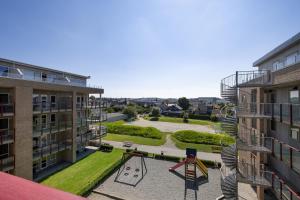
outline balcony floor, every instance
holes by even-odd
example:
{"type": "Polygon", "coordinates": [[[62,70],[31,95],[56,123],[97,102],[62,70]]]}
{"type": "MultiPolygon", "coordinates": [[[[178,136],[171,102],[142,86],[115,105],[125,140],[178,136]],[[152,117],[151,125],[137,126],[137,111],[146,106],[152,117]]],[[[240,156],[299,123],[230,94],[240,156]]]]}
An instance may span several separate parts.
{"type": "Polygon", "coordinates": [[[237,149],[240,150],[246,151],[259,152],[268,153],[272,153],[272,151],[266,147],[262,146],[251,146],[245,143],[240,140],[237,140],[237,149]]]}
{"type": "Polygon", "coordinates": [[[270,182],[265,178],[263,177],[258,177],[254,178],[248,177],[250,178],[245,177],[238,173],[237,175],[237,179],[239,182],[249,184],[253,186],[261,186],[267,188],[272,186],[270,182]]]}

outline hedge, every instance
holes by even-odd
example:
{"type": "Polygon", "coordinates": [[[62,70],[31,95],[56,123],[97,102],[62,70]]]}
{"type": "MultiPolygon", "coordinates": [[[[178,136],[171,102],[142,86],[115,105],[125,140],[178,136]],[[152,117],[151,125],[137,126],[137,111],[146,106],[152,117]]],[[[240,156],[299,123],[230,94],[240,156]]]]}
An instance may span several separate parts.
{"type": "Polygon", "coordinates": [[[130,125],[125,125],[111,124],[107,124],[107,129],[108,133],[118,134],[125,135],[138,136],[148,138],[157,139],[161,139],[162,137],[162,133],[157,129],[153,127],[142,127],[130,125]]]}
{"type": "Polygon", "coordinates": [[[227,146],[234,143],[236,141],[231,136],[224,134],[215,134],[211,133],[199,132],[188,130],[184,130],[182,131],[178,131],[173,134],[174,137],[178,140],[182,142],[188,143],[201,144],[218,145],[222,145],[220,144],[227,146]]]}
{"type": "Polygon", "coordinates": [[[154,157],[155,159],[162,160],[172,161],[176,162],[180,162],[182,160],[180,159],[182,158],[173,156],[163,155],[155,154],[154,157]]]}

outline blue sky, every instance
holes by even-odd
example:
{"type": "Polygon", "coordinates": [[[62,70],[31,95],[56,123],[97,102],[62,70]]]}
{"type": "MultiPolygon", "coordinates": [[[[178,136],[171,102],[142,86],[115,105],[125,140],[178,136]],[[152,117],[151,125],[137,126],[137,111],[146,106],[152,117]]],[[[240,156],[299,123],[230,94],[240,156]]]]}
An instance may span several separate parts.
{"type": "Polygon", "coordinates": [[[237,70],[251,70],[253,61],[260,57],[277,45],[299,32],[300,28],[300,1],[296,0],[285,1],[273,0],[209,0],[205,1],[195,0],[92,0],[85,1],[81,0],[18,0],[0,0],[1,11],[0,16],[0,57],[92,76],[88,83],[102,86],[105,90],[105,96],[112,97],[180,97],[219,96],[219,83],[222,78],[233,73],[237,70]]]}

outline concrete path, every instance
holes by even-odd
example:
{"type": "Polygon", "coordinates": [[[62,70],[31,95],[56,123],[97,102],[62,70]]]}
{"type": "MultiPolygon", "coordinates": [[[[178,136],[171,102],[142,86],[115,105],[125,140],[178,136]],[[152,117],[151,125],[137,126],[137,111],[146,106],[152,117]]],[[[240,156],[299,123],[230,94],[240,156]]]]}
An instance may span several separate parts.
{"type": "Polygon", "coordinates": [[[191,130],[201,132],[215,133],[215,130],[209,127],[209,126],[190,124],[178,123],[164,122],[156,121],[152,121],[146,120],[142,118],[138,118],[140,119],[132,122],[125,123],[128,125],[133,125],[145,127],[154,127],[164,132],[175,132],[181,130],[191,130]]]}
{"type": "MultiPolygon", "coordinates": [[[[149,153],[161,154],[162,151],[165,155],[167,155],[181,157],[185,157],[185,150],[178,149],[162,146],[154,146],[144,145],[132,144],[134,145],[130,148],[136,148],[141,151],[145,151],[149,153]]],[[[221,162],[221,158],[220,154],[211,153],[201,152],[197,152],[197,157],[200,159],[209,160],[214,161],[221,162]]],[[[125,147],[123,147],[123,142],[120,142],[103,140],[103,142],[108,143],[112,145],[117,148],[124,149],[128,149],[125,147]]]]}

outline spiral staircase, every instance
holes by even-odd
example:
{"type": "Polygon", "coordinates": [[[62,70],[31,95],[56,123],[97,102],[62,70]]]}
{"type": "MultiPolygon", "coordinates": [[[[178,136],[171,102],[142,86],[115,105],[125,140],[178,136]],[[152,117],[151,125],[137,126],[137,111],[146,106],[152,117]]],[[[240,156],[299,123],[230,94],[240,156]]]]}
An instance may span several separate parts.
{"type": "MultiPolygon", "coordinates": [[[[237,71],[236,73],[225,78],[221,82],[221,96],[229,103],[220,110],[219,119],[221,122],[221,127],[222,131],[227,133],[236,138],[237,141],[239,141],[238,119],[237,115],[238,111],[240,114],[240,109],[246,109],[242,107],[242,104],[238,109],[238,100],[239,92],[247,93],[247,95],[251,95],[245,91],[241,91],[240,88],[254,87],[258,87],[266,84],[270,84],[272,80],[269,71],[237,71]]],[[[237,144],[234,144],[228,147],[225,147],[221,153],[221,157],[223,162],[221,169],[221,188],[225,199],[230,200],[238,200],[238,188],[237,186],[238,182],[237,180],[240,175],[239,166],[237,155],[237,144]]],[[[242,173],[247,175],[249,175],[248,170],[247,173],[242,173]]],[[[262,148],[258,149],[261,150],[262,148]]]]}

